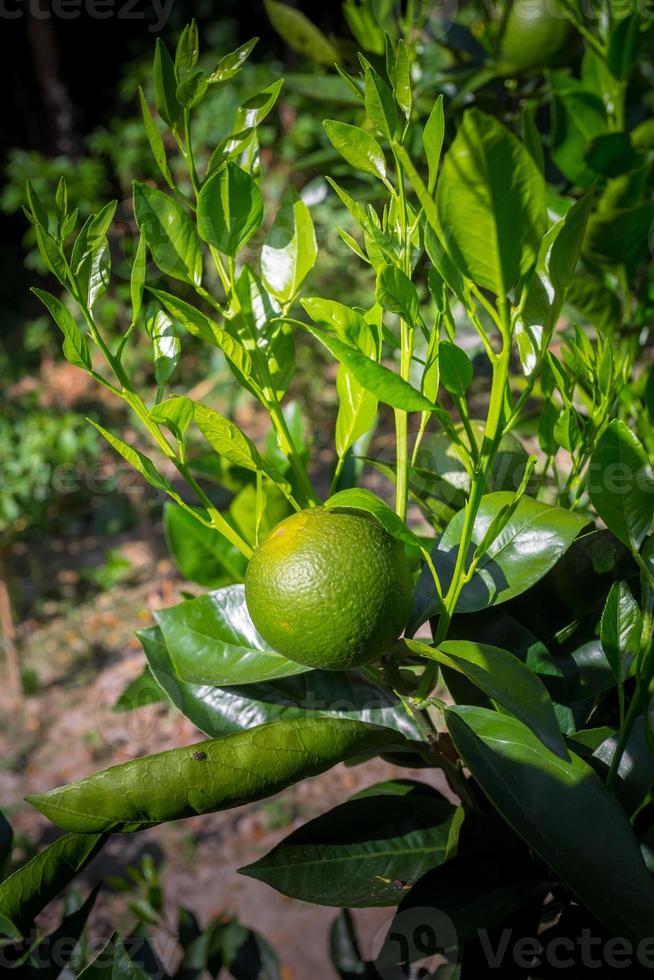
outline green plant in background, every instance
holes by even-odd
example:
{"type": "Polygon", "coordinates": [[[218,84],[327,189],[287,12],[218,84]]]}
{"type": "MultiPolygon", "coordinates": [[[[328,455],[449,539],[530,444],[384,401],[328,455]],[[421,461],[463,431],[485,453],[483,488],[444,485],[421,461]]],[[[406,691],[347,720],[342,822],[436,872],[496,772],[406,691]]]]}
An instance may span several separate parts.
{"type": "MultiPolygon", "coordinates": [[[[477,976],[489,941],[511,928],[515,937],[621,937],[634,951],[654,934],[652,859],[654,758],[647,699],[654,679],[651,427],[652,382],[638,361],[647,333],[650,259],[641,221],[651,204],[651,159],[620,151],[635,137],[624,129],[640,46],[649,37],[650,21],[607,17],[588,27],[573,4],[565,4],[581,35],[597,95],[579,100],[575,75],[548,76],[555,112],[545,148],[528,104],[519,122],[435,97],[426,116],[417,110],[411,18],[387,35],[377,5],[348,3],[348,21],[383,31],[383,48],[359,56],[359,72],[339,64],[339,78],[360,104],[358,122],[326,119],[325,136],[362,192],[328,178],[359,230],[342,236],[369,277],[374,300],[366,307],[308,293],[306,282],[319,257],[310,209],[293,186],[266,221],[258,132],[281,91],[275,80],[242,105],[205,164],[194,151],[194,113],[209,91],[240,71],[253,42],[200,69],[196,26],[185,28],[173,59],[159,41],[153,66],[155,103],[189,175],[180,184],[148,101],[141,99],[146,131],[166,191],[137,180],[133,205],[140,233],[130,277],[130,326],[116,339],[96,315],[96,298],[110,281],[107,239],[114,211],[110,204],[78,228],[62,182],[53,208],[30,189],[30,217],[45,260],[72,302],[37,291],[64,336],[64,355],[125,403],[158,454],[157,459],[96,424],[113,448],[178,508],[169,512],[168,535],[181,565],[205,582],[226,567],[232,582],[156,613],[156,625],[139,632],[151,679],[209,739],[120,765],[29,800],[63,831],[80,860],[45,858],[57,885],[40,888],[28,869],[0,884],[0,911],[19,931],[107,837],[258,800],[339,763],[380,755],[398,765],[441,768],[457,801],[455,805],[423,781],[401,779],[374,785],[298,829],[243,872],[295,898],[337,908],[398,907],[374,966],[360,957],[347,913],[334,926],[332,941],[341,974],[389,975],[433,954],[445,954],[449,976],[477,976]],[[413,604],[402,639],[380,649],[377,659],[349,671],[310,669],[273,648],[253,627],[242,584],[246,564],[281,517],[318,508],[375,521],[416,568],[413,604]],[[312,465],[299,404],[286,404],[295,365],[295,338],[311,335],[337,364],[338,414],[329,480],[312,465]],[[223,353],[237,382],[270,421],[270,441],[261,448],[215,407],[180,392],[175,379],[187,335],[223,353]],[[380,419],[393,418],[395,440],[391,459],[366,458],[387,480],[392,505],[359,483],[366,438],[380,419]],[[130,364],[131,345],[139,334],[150,337],[156,379],[150,391],[137,390],[130,364]],[[570,324],[561,314],[579,305],[580,281],[615,315],[600,324],[570,324]],[[606,130],[557,129],[557,111],[579,119],[578,104],[597,108],[606,130]],[[246,496],[240,518],[216,499],[215,479],[233,481],[246,496]],[[629,31],[637,38],[632,59],[614,60],[629,31]],[[599,159],[612,171],[587,182],[581,174],[599,159]],[[619,228],[628,247],[615,250],[619,228]]],[[[292,534],[284,544],[284,562],[298,593],[320,594],[330,573],[329,554],[309,569],[292,534]]],[[[269,3],[273,23],[326,62],[340,52],[282,4],[269,3]]],[[[271,607],[282,630],[285,609],[271,607]]]]}
{"type": "Polygon", "coordinates": [[[0,419],[0,451],[3,461],[2,482],[0,486],[0,639],[9,669],[10,688],[15,701],[22,697],[22,672],[15,642],[9,555],[17,537],[32,528],[48,529],[56,517],[73,508],[84,491],[83,471],[98,455],[98,442],[84,426],[82,417],[72,412],[57,415],[34,409],[28,411],[13,408],[0,419]]]}

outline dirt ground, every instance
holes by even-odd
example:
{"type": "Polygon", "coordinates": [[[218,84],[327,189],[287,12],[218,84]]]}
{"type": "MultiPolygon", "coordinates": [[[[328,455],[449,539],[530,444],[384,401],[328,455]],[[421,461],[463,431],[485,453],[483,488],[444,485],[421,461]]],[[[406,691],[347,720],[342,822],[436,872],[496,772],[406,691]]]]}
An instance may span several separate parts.
{"type": "MultiPolygon", "coordinates": [[[[57,836],[50,823],[22,800],[26,794],[40,792],[129,758],[196,741],[202,735],[173,708],[160,704],[147,705],[131,713],[115,713],[112,706],[129,681],[140,673],[145,663],[133,630],[152,623],[152,610],[175,603],[185,588],[166,555],[159,528],[146,544],[137,531],[111,543],[130,564],[129,573],[108,592],[79,589],[86,569],[101,565],[106,558],[97,540],[77,540],[74,551],[54,541],[38,558],[57,595],[39,606],[39,619],[25,619],[18,628],[22,665],[34,673],[34,693],[27,698],[22,717],[10,710],[4,683],[0,691],[0,800],[22,846],[24,839],[39,850],[57,836]]],[[[192,910],[203,924],[220,911],[237,914],[244,924],[259,929],[275,949],[284,965],[284,979],[335,976],[327,956],[327,934],[337,910],[314,907],[282,896],[265,885],[237,874],[235,869],[260,857],[298,825],[341,802],[362,787],[396,775],[426,779],[444,789],[439,772],[411,772],[378,760],[353,768],[340,766],[262,803],[113,839],[82,878],[85,889],[106,876],[119,875],[147,851],[161,868],[168,921],[175,921],[178,903],[192,910]]],[[[128,930],[133,921],[123,898],[104,887],[91,921],[93,936],[108,938],[114,929],[128,930]]],[[[384,934],[392,909],[376,909],[355,913],[364,955],[372,955],[375,938],[384,934]]],[[[35,583],[20,561],[15,586],[29,609],[35,583]]],[[[158,937],[160,954],[170,963],[170,941],[163,930],[158,937]]]]}

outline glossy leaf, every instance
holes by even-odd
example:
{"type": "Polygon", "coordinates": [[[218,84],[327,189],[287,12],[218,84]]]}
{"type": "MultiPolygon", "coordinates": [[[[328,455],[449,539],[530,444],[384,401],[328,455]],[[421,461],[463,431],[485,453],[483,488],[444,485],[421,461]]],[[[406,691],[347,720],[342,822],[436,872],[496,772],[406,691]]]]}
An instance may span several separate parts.
{"type": "Polygon", "coordinates": [[[604,652],[617,680],[622,682],[626,679],[632,660],[637,656],[640,646],[642,627],[642,613],[627,583],[622,581],[614,583],[605,604],[600,623],[600,639],[604,652]]]}
{"type": "Polygon", "coordinates": [[[404,897],[392,922],[376,961],[377,968],[390,977],[401,976],[395,964],[401,963],[404,975],[408,976],[406,964],[448,950],[453,954],[464,944],[478,937],[480,932],[502,925],[523,908],[545,894],[548,882],[531,875],[529,866],[518,866],[500,851],[487,847],[477,847],[457,854],[425,874],[404,897]]]}
{"type": "Polygon", "coordinates": [[[253,50],[259,39],[255,37],[250,40],[233,51],[221,58],[213,72],[209,76],[207,80],[209,84],[218,84],[227,81],[239,72],[253,50]]]}
{"type": "Polygon", "coordinates": [[[261,472],[278,485],[290,492],[290,487],[276,469],[261,456],[253,442],[239,430],[237,426],[228,419],[209,407],[197,402],[194,408],[194,420],[207,441],[217,454],[235,465],[254,472],[261,472]]]}
{"type": "Polygon", "coordinates": [[[230,160],[224,167],[215,173],[205,182],[199,195],[197,217],[199,234],[202,239],[233,258],[244,246],[261,225],[263,218],[263,197],[252,177],[230,160]]]}
{"type": "Polygon", "coordinates": [[[355,509],[362,510],[373,515],[385,529],[391,535],[410,548],[420,549],[421,543],[419,539],[389,505],[373,492],[364,488],[351,488],[333,494],[326,500],[324,506],[329,509],[338,508],[355,509]]]}
{"type": "Polygon", "coordinates": [[[338,361],[348,369],[359,384],[385,404],[408,411],[422,411],[437,412],[437,407],[397,374],[334,337],[310,325],[304,325],[332,354],[338,361]]]}
{"type": "Polygon", "coordinates": [[[376,284],[376,300],[383,308],[404,318],[410,325],[414,325],[418,319],[420,307],[418,292],[415,286],[404,272],[395,266],[387,265],[379,269],[376,284]]]}
{"type": "Polygon", "coordinates": [[[546,224],[544,180],[526,147],[498,121],[476,110],[467,110],[456,137],[445,158],[437,190],[437,203],[440,222],[447,236],[445,243],[449,255],[461,271],[480,285],[503,297],[535,261],[546,224]]]}
{"type": "Polygon", "coordinates": [[[263,858],[241,869],[240,873],[264,882],[289,897],[320,905],[355,908],[395,906],[403,890],[427,871],[446,860],[455,808],[434,790],[424,784],[408,782],[377,785],[295,830],[263,858]]]}
{"type": "Polygon", "coordinates": [[[425,124],[422,136],[423,145],[428,166],[428,193],[433,193],[439,169],[445,129],[444,119],[443,96],[439,95],[432,108],[425,124]]]}
{"type": "Polygon", "coordinates": [[[411,651],[441,664],[464,675],[490,698],[498,702],[508,711],[527,725],[548,748],[561,758],[567,759],[567,753],[551,699],[544,685],[535,673],[513,654],[496,646],[462,640],[451,640],[441,643],[437,649],[420,642],[407,640],[406,644],[411,651]]]}
{"type": "Polygon", "coordinates": [[[162,272],[177,279],[198,285],[202,278],[202,257],[200,245],[193,222],[177,201],[166,194],[145,184],[135,181],[134,186],[134,211],[139,228],[145,239],[155,262],[162,272]]]}
{"type": "Polygon", "coordinates": [[[422,736],[421,728],[396,695],[387,686],[378,684],[366,671],[354,670],[344,672],[311,670],[300,675],[239,686],[221,687],[194,684],[178,679],[158,626],[138,632],[154,681],[172,703],[204,734],[215,737],[249,729],[268,722],[320,716],[355,720],[392,729],[411,739],[419,740],[422,736]]]}
{"type": "Polygon", "coordinates": [[[318,63],[331,66],[340,60],[339,52],[319,29],[300,11],[288,5],[277,0],[264,0],[265,9],[273,27],[282,38],[292,49],[318,63]]]}
{"type": "Polygon", "coordinates": [[[318,774],[355,755],[384,748],[399,737],[387,730],[353,721],[320,718],[275,722],[219,739],[207,741],[141,758],[98,772],[78,782],[27,799],[56,825],[90,834],[105,831],[133,831],[169,821],[244,805],[277,793],[301,779],[318,774]]]}
{"type": "MultiPolygon", "coordinates": [[[[480,560],[473,578],[463,587],[456,609],[457,613],[469,613],[502,603],[521,594],[538,582],[558,561],[588,521],[585,517],[561,508],[552,507],[524,495],[508,522],[480,560]]],[[[432,554],[444,594],[451,580],[464,520],[464,511],[459,511],[450,521],[432,554]]],[[[499,512],[513,502],[514,494],[509,492],[486,494],[481,502],[473,530],[469,559],[483,539],[499,512]]],[[[440,608],[431,577],[427,570],[423,570],[417,592],[411,624],[413,629],[430,617],[437,614],[440,608]]]]}
{"type": "Polygon", "coordinates": [[[151,460],[138,450],[129,446],[122,440],[112,434],[98,423],[90,420],[92,424],[109,443],[130,465],[134,467],[149,484],[159,490],[166,492],[175,499],[180,500],[179,496],[165,477],[159,473],[151,460]]]}
{"type": "Polygon", "coordinates": [[[285,194],[275,220],[266,237],[261,254],[261,268],[264,285],[283,305],[295,298],[316,261],[317,247],[313,223],[309,209],[291,184],[285,194]]]}
{"type": "Polygon", "coordinates": [[[181,347],[173,321],[166,311],[159,309],[153,311],[153,315],[146,318],[146,328],[152,340],[155,380],[159,386],[163,386],[172,376],[177,366],[180,357],[181,347]]]}
{"type": "Polygon", "coordinates": [[[21,867],[0,884],[0,913],[21,929],[27,929],[38,914],[80,873],[99,851],[105,842],[105,838],[97,834],[80,835],[73,833],[60,838],[21,867]]]}
{"type": "Polygon", "coordinates": [[[163,120],[173,129],[178,127],[182,117],[182,110],[176,98],[176,81],[174,64],[166,47],[161,38],[157,38],[154,58],[153,73],[156,110],[163,120]]]}
{"type": "Polygon", "coordinates": [[[151,113],[144,93],[141,87],[139,87],[139,95],[145,131],[153,157],[164,179],[170,188],[173,189],[175,185],[167,161],[165,146],[161,135],[154,119],[151,113]]]}
{"type": "Polygon", "coordinates": [[[397,45],[394,76],[393,82],[395,98],[407,121],[410,119],[413,103],[411,76],[411,69],[407,46],[403,38],[400,38],[397,45]]]}
{"type": "Polygon", "coordinates": [[[565,763],[552,753],[518,720],[481,708],[458,706],[447,710],[448,728],[458,750],[481,787],[507,822],[562,878],[594,915],[614,934],[638,941],[651,935],[654,927],[654,883],[644,864],[636,838],[620,805],[591,768],[573,753],[565,763]],[[522,802],[529,799],[528,809],[522,802]]]}
{"type": "Polygon", "coordinates": [[[627,546],[639,549],[649,531],[654,515],[654,478],[648,457],[635,434],[621,420],[613,420],[598,440],[592,455],[588,472],[588,487],[591,500],[598,514],[612,532],[627,546]]]}
{"type": "Polygon", "coordinates": [[[168,501],[164,509],[164,527],[168,549],[181,575],[186,579],[208,588],[215,588],[244,580],[246,560],[240,552],[218,532],[201,524],[186,510],[168,501]]]}
{"type": "Polygon", "coordinates": [[[386,177],[386,166],[383,151],[375,139],[371,135],[361,128],[335,120],[324,120],[323,126],[331,143],[340,155],[355,169],[382,179],[386,177]]]}
{"type": "Polygon", "coordinates": [[[231,366],[247,381],[251,375],[251,363],[249,354],[240,342],[230,334],[222,327],[203,313],[184,301],[164,291],[151,288],[148,290],[157,297],[170,315],[188,331],[191,335],[199,337],[208,343],[222,350],[231,366]]]}
{"type": "Polygon", "coordinates": [[[597,176],[585,160],[585,152],[592,139],[607,132],[606,110],[600,96],[589,90],[584,83],[562,72],[549,72],[549,79],[552,91],[552,121],[550,138],[552,159],[561,172],[572,182],[588,188],[597,176]]]}
{"type": "Polygon", "coordinates": [[[184,442],[185,434],[194,417],[194,404],[189,397],[183,396],[172,396],[168,401],[161,402],[151,410],[150,417],[153,421],[166,426],[180,443],[184,442]]]}
{"type": "Polygon", "coordinates": [[[62,349],[65,357],[70,363],[87,371],[91,369],[91,357],[88,344],[68,309],[55,297],[42,289],[32,288],[32,292],[37,296],[48,310],[62,333],[64,338],[62,349]]]}
{"type": "Polygon", "coordinates": [[[242,585],[233,585],[156,612],[155,617],[162,631],[176,671],[180,678],[195,683],[225,686],[258,682],[305,672],[308,668],[286,659],[269,647],[256,631],[248,614],[242,585]]]}
{"type": "Polygon", "coordinates": [[[397,112],[393,95],[387,84],[371,65],[367,65],[364,72],[365,88],[364,92],[366,112],[369,120],[378,134],[390,141],[394,138],[397,122],[397,112]]]}
{"type": "Polygon", "coordinates": [[[472,380],[473,374],[473,365],[465,351],[452,342],[444,340],[439,343],[438,350],[438,359],[440,375],[440,380],[443,386],[449,393],[460,397],[464,396],[472,380]]]}

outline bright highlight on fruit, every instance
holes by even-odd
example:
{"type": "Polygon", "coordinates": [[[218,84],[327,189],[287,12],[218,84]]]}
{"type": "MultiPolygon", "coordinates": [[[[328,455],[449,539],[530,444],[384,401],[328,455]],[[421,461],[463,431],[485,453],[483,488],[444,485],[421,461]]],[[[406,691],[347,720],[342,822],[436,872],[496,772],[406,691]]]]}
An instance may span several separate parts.
{"type": "Polygon", "coordinates": [[[401,545],[373,517],[357,511],[315,508],[292,515],[271,531],[255,551],[246,572],[245,597],[251,618],[263,638],[280,653],[294,661],[314,668],[340,670],[368,663],[380,657],[391,642],[398,638],[410,613],[413,587],[411,567],[401,545]]]}

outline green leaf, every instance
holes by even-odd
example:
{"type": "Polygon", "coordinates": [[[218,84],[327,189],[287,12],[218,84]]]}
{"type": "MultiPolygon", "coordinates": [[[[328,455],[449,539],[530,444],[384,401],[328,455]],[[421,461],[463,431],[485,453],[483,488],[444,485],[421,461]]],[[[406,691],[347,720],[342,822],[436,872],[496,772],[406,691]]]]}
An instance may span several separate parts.
{"type": "Polygon", "coordinates": [[[182,110],[176,98],[176,88],[177,84],[175,74],[174,64],[162,39],[157,37],[153,67],[155,102],[158,113],[171,129],[178,129],[182,116],[182,110]]]}
{"type": "Polygon", "coordinates": [[[389,141],[393,140],[397,126],[397,112],[393,95],[387,84],[369,63],[365,68],[364,76],[365,84],[365,105],[368,118],[378,133],[389,141]]]}
{"type": "Polygon", "coordinates": [[[319,905],[355,908],[395,906],[403,890],[428,870],[442,863],[446,858],[455,808],[430,786],[408,781],[392,784],[382,783],[367,789],[364,795],[354,797],[294,831],[264,857],[238,871],[242,874],[266,883],[286,896],[319,905]]]}
{"type": "Polygon", "coordinates": [[[139,94],[144,127],[150,148],[154,159],[165,181],[172,190],[175,186],[174,181],[169,169],[163,139],[152,115],[142,88],[139,85],[139,94]]]}
{"type": "Polygon", "coordinates": [[[313,100],[360,106],[361,100],[359,92],[354,93],[343,79],[337,75],[322,75],[311,73],[294,72],[285,74],[285,86],[293,92],[313,100]]]}
{"type": "Polygon", "coordinates": [[[412,549],[421,549],[421,541],[387,503],[370,490],[363,488],[352,488],[340,491],[330,496],[325,502],[324,506],[329,509],[340,508],[361,510],[373,515],[390,535],[394,537],[412,549]]]}
{"type": "Polygon", "coordinates": [[[268,233],[261,252],[261,268],[263,281],[267,289],[283,304],[287,304],[296,297],[307,276],[315,264],[317,253],[317,247],[313,223],[309,209],[291,184],[285,194],[275,220],[268,233]]]}
{"type": "Polygon", "coordinates": [[[592,454],[588,472],[588,490],[595,509],[610,531],[628,547],[639,549],[648,533],[654,516],[654,478],[648,457],[635,434],[621,420],[613,420],[598,441],[592,454]]]}
{"type": "Polygon", "coordinates": [[[159,629],[153,628],[138,632],[155,679],[172,703],[180,710],[204,733],[213,737],[247,729],[274,720],[320,716],[351,719],[391,728],[413,739],[420,738],[420,728],[397,697],[385,687],[378,685],[363,671],[309,671],[301,675],[257,683],[224,687],[191,684],[178,678],[159,629]]]}
{"type": "Polygon", "coordinates": [[[261,389],[265,389],[272,385],[277,396],[281,400],[293,377],[295,369],[295,342],[293,332],[289,324],[279,318],[281,309],[276,299],[268,293],[256,272],[247,262],[243,267],[236,284],[236,294],[232,302],[234,312],[231,320],[226,320],[226,325],[231,334],[241,341],[245,349],[259,348],[259,356],[252,356],[253,373],[261,389]]]}
{"type": "Polygon", "coordinates": [[[2,869],[11,855],[13,844],[13,829],[4,814],[0,810],[0,880],[2,876],[2,869]]]}
{"type": "Polygon", "coordinates": [[[527,725],[546,746],[559,757],[567,760],[567,752],[550,696],[539,678],[529,667],[508,651],[495,646],[462,640],[453,640],[442,643],[436,649],[418,641],[406,640],[406,644],[411,651],[435,661],[464,675],[490,698],[498,702],[508,711],[527,725]]]}
{"type": "MultiPolygon", "coordinates": [[[[562,508],[553,507],[523,495],[507,524],[482,557],[472,578],[463,588],[456,609],[457,613],[469,613],[502,603],[524,592],[537,582],[554,566],[588,522],[585,517],[562,508]]],[[[450,521],[432,554],[444,594],[451,582],[464,520],[464,511],[460,510],[450,521]]],[[[514,494],[510,492],[496,492],[483,496],[474,525],[468,561],[472,556],[500,511],[513,503],[514,494]]],[[[411,624],[413,628],[439,612],[440,606],[433,585],[431,574],[424,568],[418,587],[411,624]]]]}
{"type": "Polygon", "coordinates": [[[180,357],[181,346],[173,321],[166,311],[158,309],[151,311],[151,315],[146,317],[146,329],[152,340],[155,380],[159,386],[165,385],[175,371],[180,357]]]}
{"type": "Polygon", "coordinates": [[[176,322],[180,323],[191,335],[199,337],[210,344],[221,349],[232,366],[247,382],[251,377],[252,368],[249,354],[238,340],[231,336],[227,331],[196,308],[172,295],[163,291],[149,287],[149,291],[159,300],[176,322]]]}
{"type": "Polygon", "coordinates": [[[166,426],[180,443],[184,441],[184,435],[194,416],[194,403],[185,396],[174,396],[168,400],[160,403],[151,410],[150,417],[153,421],[166,426]]]}
{"type": "Polygon", "coordinates": [[[437,203],[440,222],[447,235],[446,248],[455,264],[479,285],[503,297],[529,269],[536,260],[541,239],[546,229],[545,186],[543,177],[525,146],[496,119],[473,109],[466,112],[456,137],[445,158],[437,190],[437,203]]]}
{"type": "Polygon", "coordinates": [[[137,632],[147,658],[152,677],[174,706],[190,719],[199,730],[211,737],[229,734],[268,722],[317,716],[349,719],[378,725],[395,730],[410,739],[419,740],[422,736],[420,727],[401,701],[386,685],[377,684],[367,671],[353,670],[344,672],[311,670],[302,674],[256,683],[224,687],[194,684],[180,679],[175,673],[172,661],[159,628],[155,627],[137,632]]]}
{"type": "Polygon", "coordinates": [[[339,402],[335,431],[335,447],[339,458],[344,457],[348,450],[354,446],[360,438],[370,431],[376,420],[378,408],[378,398],[366,390],[343,365],[340,365],[337,375],[336,386],[339,402]]]}
{"type": "Polygon", "coordinates": [[[201,248],[193,222],[177,201],[160,191],[145,184],[134,181],[134,210],[139,229],[145,238],[154,260],[162,272],[182,281],[197,285],[201,284],[202,274],[202,257],[201,248]]]}
{"type": "Polygon", "coordinates": [[[394,95],[407,121],[410,119],[413,104],[413,100],[410,69],[410,63],[406,44],[403,38],[400,38],[398,42],[395,64],[394,95]]]}
{"type": "Polygon", "coordinates": [[[311,325],[303,324],[306,329],[315,336],[352,375],[360,385],[384,403],[406,411],[428,411],[434,413],[438,411],[437,407],[397,374],[334,337],[311,325]]]}
{"type": "Polygon", "coordinates": [[[621,682],[626,680],[630,665],[639,652],[643,622],[641,611],[626,582],[620,581],[613,584],[606,601],[600,623],[600,639],[604,652],[617,680],[621,682]]]}
{"type": "Polygon", "coordinates": [[[444,120],[443,96],[441,93],[436,99],[425,124],[422,136],[422,140],[428,167],[428,181],[427,188],[431,195],[435,187],[441,158],[445,127],[444,120]]]}
{"type": "Polygon", "coordinates": [[[179,501],[179,496],[165,477],[159,473],[151,460],[138,450],[133,448],[104,428],[98,423],[89,419],[92,425],[123,458],[134,467],[147,482],[157,489],[166,492],[175,499],[179,501]]]}
{"type": "Polygon", "coordinates": [[[217,84],[227,81],[239,72],[253,50],[259,39],[255,37],[249,41],[235,49],[234,51],[222,57],[214,70],[209,76],[207,80],[209,84],[217,84]]]}
{"type": "Polygon", "coordinates": [[[64,915],[59,925],[32,950],[26,964],[32,967],[33,973],[27,974],[41,980],[55,980],[67,974],[73,964],[78,961],[82,951],[80,947],[83,943],[84,930],[89,916],[94,906],[101,885],[97,885],[91,892],[81,906],[64,915]],[[67,966],[68,970],[62,973],[67,966]]]}
{"type": "Polygon", "coordinates": [[[117,713],[130,712],[148,704],[159,703],[163,701],[161,690],[155,680],[149,667],[146,667],[142,672],[130,681],[112,706],[112,712],[117,713]]]}
{"type": "Polygon", "coordinates": [[[645,402],[650,421],[654,423],[654,363],[648,373],[645,390],[645,402]]]}
{"type": "Polygon", "coordinates": [[[195,403],[194,414],[195,422],[207,441],[217,453],[235,465],[254,472],[260,471],[282,488],[290,491],[290,487],[276,469],[261,456],[253,442],[239,430],[235,424],[212,409],[198,402],[195,403]]]}
{"type": "Polygon", "coordinates": [[[480,786],[506,821],[556,872],[588,908],[613,934],[639,941],[654,934],[654,883],[646,868],[636,839],[620,804],[589,766],[571,752],[569,762],[564,762],[551,752],[519,720],[481,708],[458,706],[447,711],[448,728],[458,750],[480,786]]]}
{"type": "Polygon", "coordinates": [[[555,164],[571,182],[588,188],[597,176],[585,160],[586,149],[594,138],[608,131],[605,107],[600,96],[588,90],[583,83],[563,72],[554,71],[549,73],[549,80],[552,92],[552,118],[550,138],[550,151],[555,164]]]}
{"type": "Polygon", "coordinates": [[[155,617],[161,629],[177,674],[183,680],[194,683],[226,686],[253,683],[306,672],[308,668],[287,659],[276,652],[260,637],[251,621],[247,609],[242,585],[233,585],[156,612],[155,617]]]}
{"type": "Polygon", "coordinates": [[[263,197],[252,177],[230,160],[223,168],[211,176],[202,187],[198,200],[197,220],[200,237],[223,253],[233,257],[241,250],[260,226],[263,219],[263,197]]]}
{"type": "Polygon", "coordinates": [[[487,847],[476,847],[457,854],[426,873],[403,898],[376,959],[377,968],[389,977],[409,976],[407,964],[447,950],[453,953],[470,941],[503,924],[510,925],[513,917],[527,906],[543,898],[548,888],[548,882],[535,877],[528,861],[516,862],[514,855],[487,847]]]}
{"type": "Polygon", "coordinates": [[[383,151],[375,139],[368,133],[359,127],[333,120],[324,120],[323,126],[331,143],[340,155],[355,169],[365,173],[371,174],[383,180],[386,176],[386,166],[383,151]]]}
{"type": "Polygon", "coordinates": [[[147,248],[145,239],[143,235],[139,235],[138,243],[132,266],[130,281],[130,295],[132,306],[132,322],[136,323],[142,307],[143,293],[146,275],[147,248]]]}
{"type": "MultiPolygon", "coordinates": [[[[607,55],[607,64],[613,76],[619,80],[626,80],[637,65],[641,41],[644,36],[641,32],[642,16],[638,10],[617,21],[610,34],[607,55]]],[[[651,20],[647,21],[651,25],[651,20]]]]}
{"type": "Polygon", "coordinates": [[[29,928],[34,919],[87,865],[100,850],[106,839],[93,833],[84,837],[74,833],[60,838],[21,867],[0,884],[0,913],[21,929],[29,928]]]}
{"type": "Polygon", "coordinates": [[[300,11],[276,0],[264,0],[264,7],[274,29],[293,50],[320,64],[332,66],[341,59],[338,51],[319,29],[300,11]]]}
{"type": "Polygon", "coordinates": [[[197,63],[199,55],[199,41],[197,25],[194,19],[192,22],[184,27],[177,44],[174,66],[177,79],[181,81],[186,76],[190,73],[197,63]]]}
{"type": "Polygon", "coordinates": [[[473,365],[465,351],[450,341],[442,340],[438,345],[438,359],[440,374],[440,380],[444,388],[453,395],[463,397],[473,378],[473,365]]]}
{"type": "Polygon", "coordinates": [[[558,321],[562,305],[573,278],[581,250],[593,202],[593,193],[589,192],[571,206],[563,219],[555,223],[547,232],[542,241],[534,271],[526,286],[527,292],[521,316],[516,329],[516,337],[525,374],[529,376],[534,372],[554,330],[558,321]]]}
{"type": "Polygon", "coordinates": [[[243,555],[218,532],[201,524],[186,510],[167,501],[164,510],[164,527],[168,549],[181,575],[188,580],[209,588],[214,588],[243,581],[247,562],[243,555]]]}
{"type": "Polygon", "coordinates": [[[173,749],[118,765],[94,774],[78,782],[27,799],[30,803],[57,825],[90,834],[105,831],[134,831],[172,820],[233,808],[274,795],[301,779],[316,775],[353,756],[387,747],[398,739],[397,733],[355,721],[318,718],[275,722],[222,738],[173,749]]]}
{"type": "Polygon", "coordinates": [[[131,958],[123,942],[118,935],[114,934],[107,944],[93,961],[77,976],[77,980],[152,980],[152,974],[131,958]]]}
{"type": "Polygon", "coordinates": [[[415,286],[404,272],[396,266],[386,265],[379,269],[376,282],[376,300],[383,308],[404,318],[410,325],[414,325],[420,316],[420,305],[418,292],[415,286]]]}
{"type": "Polygon", "coordinates": [[[64,336],[64,340],[62,349],[66,360],[73,365],[88,371],[92,368],[90,351],[86,340],[69,311],[57,298],[45,291],[34,287],[31,291],[37,296],[46,307],[64,336]]]}

